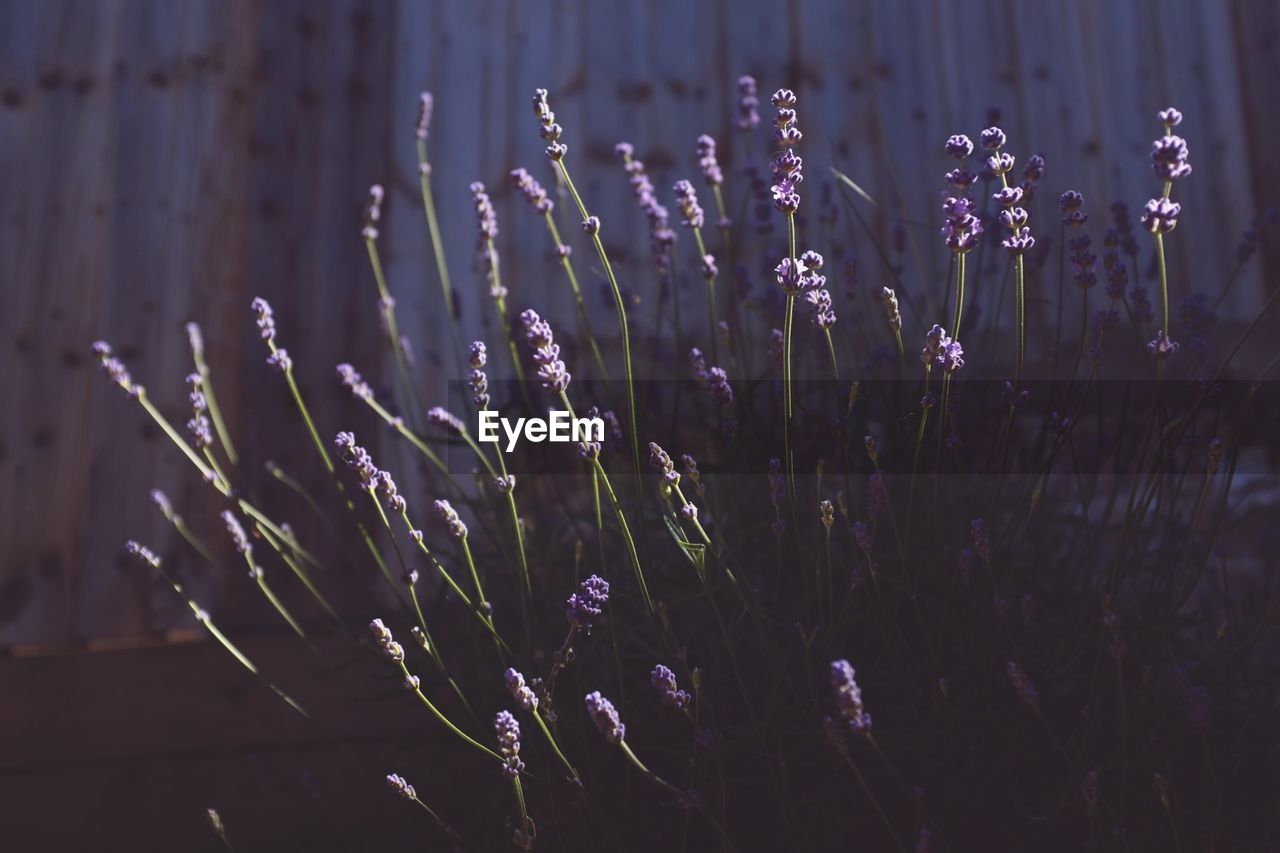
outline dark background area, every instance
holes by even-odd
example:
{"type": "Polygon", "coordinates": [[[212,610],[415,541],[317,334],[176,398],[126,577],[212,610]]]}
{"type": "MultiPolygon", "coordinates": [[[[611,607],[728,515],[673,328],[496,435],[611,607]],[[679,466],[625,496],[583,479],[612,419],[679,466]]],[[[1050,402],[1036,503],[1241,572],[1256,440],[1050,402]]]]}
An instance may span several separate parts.
{"type": "MultiPolygon", "coordinates": [[[[467,184],[485,180],[498,206],[505,277],[514,306],[569,318],[570,303],[547,255],[544,233],[505,179],[520,164],[548,179],[529,99],[535,86],[550,88],[584,191],[606,220],[607,245],[644,302],[645,228],[611,146],[633,141],[666,202],[671,181],[696,174],[692,142],[703,131],[719,138],[731,202],[741,201],[744,149],[731,131],[737,75],[756,74],[763,94],[785,84],[798,90],[812,173],[836,164],[883,204],[872,225],[884,236],[900,220],[931,240],[946,135],[981,130],[989,107],[1001,107],[1014,150],[1045,153],[1051,189],[1079,188],[1099,211],[1117,197],[1136,207],[1157,190],[1145,160],[1159,106],[1181,107],[1196,173],[1177,188],[1185,216],[1171,247],[1175,294],[1218,289],[1251,216],[1280,199],[1274,80],[1280,79],[1280,6],[1272,2],[837,2],[305,2],[2,2],[0,6],[0,525],[0,839],[18,849],[201,849],[210,804],[273,850],[329,840],[344,849],[371,849],[420,817],[386,794],[379,779],[398,761],[430,766],[435,736],[392,684],[371,683],[338,654],[289,675],[317,722],[303,724],[194,630],[186,607],[122,557],[127,537],[151,542],[264,669],[298,667],[270,611],[246,594],[241,578],[203,570],[146,500],[150,488],[163,488],[199,530],[217,536],[216,505],[173,448],[97,372],[88,344],[110,339],[165,413],[185,420],[186,321],[202,323],[221,405],[247,461],[314,471],[252,326],[249,299],[268,297],[324,434],[361,420],[332,374],[340,360],[380,374],[376,294],[359,231],[368,185],[388,187],[381,251],[403,324],[419,350],[431,392],[444,398],[451,357],[419,201],[412,139],[419,90],[437,97],[431,144],[437,202],[467,331],[494,334],[490,308],[470,265],[474,225],[467,184]],[[368,702],[385,704],[384,726],[367,730],[368,702]]],[[[1227,322],[1250,321],[1280,266],[1273,240],[1223,307],[1227,322]]],[[[611,316],[585,263],[582,270],[593,310],[611,316]]],[[[915,274],[926,282],[946,271],[932,250],[915,274]]],[[[438,784],[460,784],[447,762],[438,784]]]]}

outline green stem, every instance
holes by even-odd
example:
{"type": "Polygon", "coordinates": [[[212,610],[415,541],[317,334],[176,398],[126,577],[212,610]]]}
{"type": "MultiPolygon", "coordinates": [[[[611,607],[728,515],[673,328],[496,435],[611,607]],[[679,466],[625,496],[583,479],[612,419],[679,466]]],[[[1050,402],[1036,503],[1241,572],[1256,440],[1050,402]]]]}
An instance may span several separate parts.
{"type": "MultiPolygon", "coordinates": [[[[570,284],[583,333],[589,342],[601,379],[608,383],[608,375],[600,349],[592,330],[589,317],[572,262],[569,256],[561,254],[560,261],[570,284]]],[[[544,216],[550,234],[557,248],[557,253],[563,244],[552,213],[548,211],[544,216]]]]}
{"type": "MultiPolygon", "coordinates": [[[[626,309],[616,277],[597,229],[591,237],[611,288],[617,311],[623,351],[625,380],[627,384],[628,410],[634,470],[638,489],[640,488],[641,468],[633,369],[626,309]]],[[[561,175],[584,220],[590,217],[589,211],[573,183],[564,160],[556,160],[561,175]]]]}

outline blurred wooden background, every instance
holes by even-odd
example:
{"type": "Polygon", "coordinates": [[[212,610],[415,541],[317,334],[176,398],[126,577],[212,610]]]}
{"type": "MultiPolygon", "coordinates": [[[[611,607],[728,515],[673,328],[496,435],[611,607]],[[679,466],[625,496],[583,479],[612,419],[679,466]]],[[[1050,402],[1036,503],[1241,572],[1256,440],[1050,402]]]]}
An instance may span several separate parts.
{"type": "MultiPolygon", "coordinates": [[[[733,201],[742,199],[742,145],[730,131],[738,74],[756,74],[764,96],[782,84],[798,89],[811,181],[834,163],[884,202],[888,216],[920,224],[919,242],[932,250],[945,136],[981,130],[988,108],[1001,107],[1012,151],[1048,158],[1047,194],[1078,187],[1088,198],[1100,238],[1107,203],[1121,197],[1137,208],[1157,187],[1146,160],[1158,107],[1181,107],[1196,173],[1176,189],[1186,214],[1172,242],[1176,293],[1218,289],[1251,216],[1280,198],[1275,82],[1280,79],[1280,5],[1270,0],[1031,3],[906,0],[758,3],[465,0],[442,2],[119,0],[2,0],[0,9],[0,647],[128,638],[186,624],[185,608],[121,556],[126,537],[147,540],[178,562],[190,587],[215,612],[233,610],[232,583],[195,565],[146,498],[151,487],[164,488],[196,527],[221,542],[213,507],[185,464],[97,369],[87,349],[95,338],[110,339],[170,418],[185,421],[186,320],[203,324],[220,400],[247,461],[310,464],[308,449],[254,333],[247,303],[260,294],[275,303],[282,333],[325,435],[350,423],[355,409],[333,379],[333,364],[346,359],[377,375],[376,295],[359,233],[366,189],[376,181],[389,188],[381,248],[402,319],[429,366],[445,327],[417,190],[413,133],[419,89],[435,91],[436,114],[431,136],[437,199],[467,329],[478,332],[491,312],[470,272],[474,227],[467,184],[479,178],[493,189],[513,309],[535,305],[566,321],[571,315],[539,223],[507,187],[506,172],[522,164],[549,181],[529,101],[534,86],[550,88],[582,189],[605,218],[604,233],[641,299],[652,280],[630,276],[646,252],[644,226],[611,148],[620,138],[635,142],[666,202],[672,180],[695,175],[693,140],[704,131],[718,136],[733,201]]],[[[1228,310],[1247,319],[1280,261],[1273,249],[1240,281],[1228,310]]],[[[584,244],[577,253],[592,305],[603,313],[584,244]]]]}

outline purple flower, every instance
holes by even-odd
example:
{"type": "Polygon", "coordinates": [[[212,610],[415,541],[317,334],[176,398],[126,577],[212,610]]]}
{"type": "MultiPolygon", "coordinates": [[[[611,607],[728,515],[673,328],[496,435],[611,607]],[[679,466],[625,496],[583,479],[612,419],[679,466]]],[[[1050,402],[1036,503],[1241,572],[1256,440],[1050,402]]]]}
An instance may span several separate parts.
{"type": "Polygon", "coordinates": [[[1042,179],[1044,175],[1046,166],[1043,154],[1033,154],[1028,159],[1023,172],[1025,179],[1033,185],[1042,179]]]}
{"type": "Polygon", "coordinates": [[[609,583],[597,575],[592,575],[581,583],[578,591],[570,596],[567,601],[566,617],[573,626],[584,629],[592,627],[601,616],[609,597],[609,583]]]}
{"type": "Polygon", "coordinates": [[[657,664],[651,672],[651,684],[660,695],[663,705],[678,710],[686,708],[691,699],[690,694],[686,691],[679,689],[675,675],[672,670],[662,664],[657,664]]]}
{"type": "Polygon", "coordinates": [[[1189,162],[1189,150],[1184,139],[1175,135],[1167,135],[1157,139],[1153,144],[1151,156],[1154,171],[1160,179],[1167,182],[1180,179],[1191,174],[1192,168],[1189,162]]]}
{"type": "Polygon", "coordinates": [[[364,224],[362,230],[362,236],[369,241],[375,241],[379,235],[378,227],[381,217],[381,209],[385,195],[384,188],[378,184],[373,184],[369,190],[369,200],[366,206],[364,216],[364,224]]]}
{"type": "Polygon", "coordinates": [[[1157,330],[1155,338],[1147,344],[1147,349],[1150,354],[1158,358],[1163,359],[1177,351],[1181,347],[1178,343],[1171,340],[1163,330],[1157,330]]]}
{"type": "Polygon", "coordinates": [[[282,348],[278,348],[268,356],[267,363],[281,373],[287,373],[291,371],[293,363],[286,349],[282,348]]]}
{"type": "Polygon", "coordinates": [[[1181,208],[1180,204],[1171,201],[1165,198],[1156,198],[1148,201],[1140,218],[1141,223],[1150,233],[1163,235],[1169,233],[1176,227],[1181,208]]]}
{"type": "Polygon", "coordinates": [[[681,180],[674,183],[673,190],[676,197],[677,206],[680,210],[682,218],[682,224],[687,228],[701,228],[704,223],[704,214],[696,196],[696,191],[689,180],[681,180]]]}
{"type": "Polygon", "coordinates": [[[774,364],[775,368],[781,369],[784,353],[784,335],[781,329],[773,328],[770,332],[768,340],[768,350],[771,362],[774,364]]]}
{"type": "Polygon", "coordinates": [[[129,540],[126,544],[126,551],[133,556],[146,565],[152,568],[160,568],[161,562],[157,555],[150,549],[133,540],[129,540]]]}
{"type": "Polygon", "coordinates": [[[555,342],[552,328],[532,308],[521,313],[521,319],[526,331],[526,341],[534,350],[533,358],[538,367],[537,373],[545,389],[555,392],[564,392],[568,387],[571,377],[563,361],[559,358],[560,348],[555,342]]]}
{"type": "Polygon", "coordinates": [[[369,624],[370,631],[383,654],[394,662],[404,662],[404,649],[399,643],[395,642],[392,634],[381,619],[374,619],[369,624]]]}
{"type": "Polygon", "coordinates": [[[1083,290],[1087,290],[1096,284],[1097,280],[1096,271],[1096,256],[1091,250],[1091,238],[1086,234],[1080,234],[1068,240],[1068,247],[1070,251],[1070,267],[1076,285],[1083,290]]]}
{"type": "Polygon", "coordinates": [[[430,92],[424,91],[419,94],[419,115],[416,130],[416,138],[424,141],[427,139],[433,114],[433,97],[430,92]]]}
{"type": "Polygon", "coordinates": [[[700,268],[703,278],[709,281],[715,278],[718,273],[718,268],[714,255],[707,254],[702,257],[700,268]]]}
{"type": "Polygon", "coordinates": [[[388,787],[400,796],[407,800],[414,801],[418,798],[414,787],[407,782],[403,777],[393,773],[386,777],[388,787]]]}
{"type": "Polygon", "coordinates": [[[263,340],[268,341],[274,340],[276,332],[272,308],[266,300],[260,297],[255,297],[251,304],[251,308],[256,315],[256,322],[263,340]]]}
{"type": "Polygon", "coordinates": [[[868,732],[872,726],[872,719],[863,706],[861,690],[855,679],[855,670],[846,659],[833,660],[830,666],[830,681],[835,693],[837,706],[841,715],[848,723],[850,730],[854,733],[868,732]]]}
{"type": "Polygon", "coordinates": [[[599,217],[592,215],[582,221],[581,226],[585,234],[589,236],[594,236],[598,234],[600,229],[600,221],[599,217]]]}
{"type": "Polygon", "coordinates": [[[708,186],[717,186],[723,183],[723,174],[718,162],[716,152],[716,141],[709,135],[703,134],[698,137],[696,144],[696,151],[699,168],[708,186]]]}
{"type": "Polygon", "coordinates": [[[510,176],[516,189],[523,194],[526,199],[538,214],[545,215],[551,212],[554,208],[554,203],[537,180],[525,168],[518,168],[510,172],[510,176]]]}
{"type": "Polygon", "coordinates": [[[945,144],[944,149],[947,155],[961,161],[971,155],[974,149],[974,145],[971,139],[967,135],[957,134],[949,137],[945,144]]]}
{"type": "Polygon", "coordinates": [[[605,737],[608,742],[618,745],[625,737],[625,727],[612,703],[597,691],[585,695],[585,705],[588,714],[597,728],[605,737]]]}
{"type": "Polygon", "coordinates": [[[336,366],[341,383],[352,392],[355,397],[368,401],[373,399],[374,395],[370,387],[352,365],[344,363],[336,366]]]}
{"type": "Polygon", "coordinates": [[[992,126],[982,131],[980,135],[980,144],[985,148],[991,151],[997,151],[1005,145],[1007,140],[1006,135],[1001,128],[992,126]]]}
{"type": "Polygon", "coordinates": [[[367,491],[373,491],[377,485],[379,470],[374,464],[370,455],[364,448],[356,444],[354,434],[350,432],[339,432],[335,438],[334,444],[339,456],[352,471],[356,474],[362,488],[367,491]]]}
{"type": "Polygon", "coordinates": [[[1023,190],[1017,186],[1008,186],[1002,188],[993,194],[992,198],[995,202],[1003,207],[1013,207],[1023,200],[1023,190]]]}
{"type": "Polygon", "coordinates": [[[526,766],[519,757],[521,733],[519,723],[509,711],[503,710],[496,715],[494,721],[494,728],[499,747],[499,751],[504,759],[503,774],[510,779],[516,779],[526,766]]]}
{"type": "Polygon", "coordinates": [[[1159,112],[1158,117],[1161,123],[1168,129],[1178,125],[1182,122],[1183,116],[1180,111],[1175,108],[1170,107],[1159,112]]]}
{"type": "Polygon", "coordinates": [[[449,432],[460,435],[467,430],[463,421],[444,408],[436,405],[427,412],[426,417],[428,423],[449,432]]]}
{"type": "Polygon", "coordinates": [[[230,510],[223,510],[220,515],[238,553],[252,557],[252,546],[241,523],[230,510]]]}
{"type": "Polygon", "coordinates": [[[891,329],[896,331],[902,329],[902,317],[900,312],[898,300],[895,292],[892,288],[884,287],[881,292],[881,302],[887,322],[891,329]]]}
{"type": "Polygon", "coordinates": [[[670,455],[655,442],[649,442],[649,461],[652,466],[662,471],[664,482],[673,487],[679,486],[680,475],[675,469],[674,463],[670,455]]]}
{"type": "Polygon", "coordinates": [[[549,143],[545,151],[549,159],[556,163],[562,160],[568,147],[559,141],[562,134],[562,127],[555,122],[555,116],[549,107],[547,90],[540,88],[535,90],[533,101],[534,110],[540,124],[540,136],[549,143]]]}
{"type": "Polygon", "coordinates": [[[1034,707],[1038,704],[1038,692],[1027,676],[1016,662],[1008,661],[1006,665],[1006,672],[1012,684],[1020,699],[1029,706],[1034,707]]]}
{"type": "Polygon", "coordinates": [[[524,676],[514,668],[508,668],[503,675],[506,687],[516,702],[525,710],[529,712],[535,712],[538,706],[538,699],[534,691],[527,686],[524,676]]]}
{"type": "Polygon", "coordinates": [[[805,298],[811,309],[811,319],[814,326],[820,329],[828,329],[836,323],[837,318],[832,306],[832,299],[829,291],[824,288],[805,292],[805,298]]]}
{"type": "Polygon", "coordinates": [[[447,527],[451,536],[457,539],[465,539],[468,534],[468,528],[456,511],[447,500],[435,500],[434,505],[435,510],[447,527]]]}
{"type": "Polygon", "coordinates": [[[779,89],[771,98],[776,110],[774,140],[779,146],[779,150],[770,161],[773,183],[771,190],[776,208],[785,213],[795,213],[801,203],[797,188],[803,179],[802,159],[791,150],[803,137],[796,123],[795,93],[787,89],[779,89]]]}
{"type": "Polygon", "coordinates": [[[1012,229],[1010,234],[1002,240],[1002,246],[1012,255],[1016,257],[1024,254],[1034,247],[1035,240],[1027,226],[1012,229]]]}
{"type": "Polygon", "coordinates": [[[726,371],[719,367],[712,367],[707,371],[705,387],[708,395],[714,404],[723,409],[728,409],[732,407],[734,398],[733,391],[728,379],[726,371]]]}
{"type": "Polygon", "coordinates": [[[1005,175],[1012,170],[1015,164],[1015,158],[1006,151],[990,155],[985,162],[986,169],[995,176],[1005,175]]]}
{"type": "Polygon", "coordinates": [[[946,196],[943,201],[944,223],[941,232],[948,247],[954,254],[965,254],[977,246],[979,237],[983,231],[981,221],[973,213],[973,202],[965,196],[946,196]]]}
{"type": "Polygon", "coordinates": [[[761,121],[757,110],[758,106],[757,85],[755,78],[749,75],[743,75],[736,81],[739,95],[738,104],[738,116],[735,120],[735,125],[740,131],[748,132],[756,128],[761,121]]]}
{"type": "Polygon", "coordinates": [[[396,514],[400,514],[406,511],[406,500],[398,494],[398,489],[390,473],[385,470],[380,470],[377,477],[378,488],[389,511],[396,514]]]}
{"type": "Polygon", "coordinates": [[[935,324],[926,337],[926,342],[921,355],[922,361],[926,368],[931,368],[934,364],[939,366],[949,373],[953,373],[964,367],[963,350],[959,342],[947,335],[945,329],[939,325],[935,324]]]}
{"type": "Polygon", "coordinates": [[[127,392],[132,396],[138,396],[141,392],[140,386],[134,386],[129,373],[122,362],[113,355],[113,351],[109,344],[103,341],[95,341],[91,348],[94,354],[98,356],[102,367],[109,379],[127,392]]]}
{"type": "MultiPolygon", "coordinates": [[[[470,369],[468,376],[468,383],[472,393],[473,402],[479,410],[488,409],[490,402],[487,375],[484,369],[487,363],[487,351],[484,343],[480,341],[473,341],[468,348],[468,362],[470,369]]],[[[461,434],[463,425],[458,420],[458,427],[456,431],[461,434]]],[[[428,413],[429,421],[432,416],[428,413]]]]}

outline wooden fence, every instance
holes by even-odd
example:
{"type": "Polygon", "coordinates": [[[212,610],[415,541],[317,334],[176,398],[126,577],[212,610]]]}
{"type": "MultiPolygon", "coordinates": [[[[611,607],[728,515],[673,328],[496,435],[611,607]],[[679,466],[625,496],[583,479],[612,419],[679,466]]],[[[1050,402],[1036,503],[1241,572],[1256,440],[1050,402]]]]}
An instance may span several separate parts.
{"type": "MultiPolygon", "coordinates": [[[[207,603],[231,610],[237,585],[199,567],[147,501],[148,489],[162,487],[193,522],[217,538],[214,503],[158,432],[99,375],[87,348],[97,337],[111,340],[166,413],[185,421],[186,320],[203,324],[221,402],[247,460],[305,464],[307,448],[252,330],[248,300],[262,294],[276,305],[282,335],[325,432],[344,426],[354,409],[333,380],[333,364],[349,359],[375,374],[379,350],[374,287],[359,232],[365,192],[376,181],[389,189],[381,247],[401,315],[438,392],[447,354],[439,293],[418,197],[413,131],[419,89],[437,95],[431,145],[445,240],[469,332],[492,331],[488,307],[470,271],[474,224],[466,185],[479,178],[491,186],[502,226],[500,244],[513,304],[571,317],[541,227],[507,185],[508,170],[523,164],[549,179],[529,102],[535,85],[550,88],[585,195],[606,216],[605,233],[635,294],[646,297],[644,225],[611,148],[620,139],[633,141],[664,195],[674,179],[695,174],[693,141],[703,131],[718,136],[733,201],[741,201],[744,143],[731,131],[737,75],[755,74],[764,94],[783,84],[798,89],[812,187],[830,163],[853,176],[882,204],[875,228],[908,221],[919,244],[932,248],[944,139],[952,132],[978,133],[990,107],[1000,107],[1013,151],[1045,153],[1049,192],[1076,187],[1088,198],[1099,237],[1111,199],[1139,205],[1157,189],[1146,159],[1160,106],[1182,108],[1196,173],[1177,188],[1186,216],[1172,243],[1176,293],[1218,288],[1251,215],[1280,198],[1274,83],[1280,78],[1280,6],[1272,2],[1057,2],[898,0],[781,3],[671,0],[635,2],[459,0],[455,2],[115,0],[3,0],[0,4],[0,630],[0,645],[45,644],[127,637],[187,623],[184,609],[121,556],[127,536],[155,543],[207,603]]],[[[1245,318],[1260,305],[1264,269],[1280,270],[1273,250],[1240,280],[1227,310],[1245,318]]],[[[589,300],[608,318],[588,273],[589,300]]]]}

